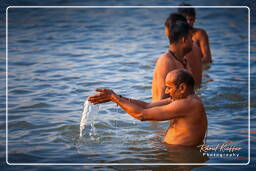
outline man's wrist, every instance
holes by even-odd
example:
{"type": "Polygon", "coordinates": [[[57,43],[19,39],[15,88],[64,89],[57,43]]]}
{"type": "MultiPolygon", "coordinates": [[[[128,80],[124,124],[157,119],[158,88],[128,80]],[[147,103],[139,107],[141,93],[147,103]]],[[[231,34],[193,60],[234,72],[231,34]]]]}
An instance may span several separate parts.
{"type": "Polygon", "coordinates": [[[111,101],[116,102],[117,102],[120,97],[120,96],[114,93],[113,95],[112,93],[111,100],[111,101]]]}

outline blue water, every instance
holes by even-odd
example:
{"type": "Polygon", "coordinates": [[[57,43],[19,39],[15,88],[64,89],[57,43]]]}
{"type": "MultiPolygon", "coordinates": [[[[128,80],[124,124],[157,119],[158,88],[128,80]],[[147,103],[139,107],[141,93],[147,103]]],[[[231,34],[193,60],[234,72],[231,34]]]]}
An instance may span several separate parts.
{"type": "MultiPolygon", "coordinates": [[[[239,153],[239,158],[202,157],[197,150],[190,148],[168,148],[160,141],[167,127],[167,122],[157,123],[137,121],[124,112],[118,107],[111,103],[102,104],[98,114],[93,118],[96,130],[96,138],[90,136],[91,125],[86,125],[84,137],[79,138],[79,124],[85,98],[94,93],[94,88],[105,87],[115,90],[118,94],[150,102],[151,96],[151,83],[155,60],[168,49],[168,41],[164,34],[164,22],[168,14],[178,9],[164,8],[154,8],[150,9],[140,8],[133,9],[127,8],[114,8],[95,9],[89,8],[69,9],[65,8],[57,9],[24,9],[11,8],[8,12],[8,158],[8,163],[146,163],[246,163],[248,159],[248,12],[246,8],[236,9],[197,9],[197,19],[196,26],[203,28],[208,32],[214,63],[204,70],[202,87],[197,92],[201,97],[205,105],[208,118],[208,130],[207,143],[211,145],[223,144],[228,141],[242,149],[239,153]]],[[[130,169],[179,169],[188,170],[223,169],[225,166],[131,166],[130,169]]],[[[82,169],[123,170],[128,168],[122,166],[111,166],[107,167],[93,166],[86,166],[82,169]]],[[[255,112],[255,82],[251,81],[251,108],[255,112]]],[[[5,114],[5,87],[1,87],[1,101],[0,110],[5,114]]],[[[5,135],[2,135],[0,146],[3,162],[5,157],[5,135]]],[[[251,128],[251,145],[255,145],[255,126],[251,128]]],[[[1,81],[5,82],[5,66],[1,65],[1,81]]],[[[250,69],[254,81],[255,66],[250,69]]],[[[255,124],[256,116],[251,116],[251,124],[255,124]]],[[[0,126],[4,134],[5,122],[1,122],[0,126]]],[[[255,52],[250,63],[255,64],[255,52]]],[[[251,51],[255,51],[255,44],[252,43],[251,51]]],[[[1,58],[1,64],[5,64],[5,58],[1,58]]],[[[255,146],[251,146],[251,150],[255,152],[255,146]]],[[[253,153],[252,162],[256,158],[253,153]]],[[[239,167],[231,166],[233,170],[239,167]]],[[[0,117],[5,120],[5,115],[0,117]]],[[[58,168],[63,170],[64,166],[58,168]]],[[[256,39],[253,35],[252,40],[256,39]]],[[[28,166],[19,166],[25,168],[28,166]]]]}

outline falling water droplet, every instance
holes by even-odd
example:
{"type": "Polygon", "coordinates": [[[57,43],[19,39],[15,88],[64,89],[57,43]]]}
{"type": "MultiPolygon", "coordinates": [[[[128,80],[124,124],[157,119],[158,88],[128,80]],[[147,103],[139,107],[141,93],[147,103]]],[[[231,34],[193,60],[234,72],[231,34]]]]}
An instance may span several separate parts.
{"type": "Polygon", "coordinates": [[[99,108],[99,106],[98,105],[94,105],[88,101],[87,100],[84,102],[84,106],[83,111],[81,116],[80,127],[80,137],[84,136],[83,135],[83,131],[89,119],[89,115],[91,120],[92,120],[91,125],[91,131],[89,133],[90,136],[95,136],[96,134],[96,130],[94,125],[94,121],[95,115],[97,115],[99,108]]]}

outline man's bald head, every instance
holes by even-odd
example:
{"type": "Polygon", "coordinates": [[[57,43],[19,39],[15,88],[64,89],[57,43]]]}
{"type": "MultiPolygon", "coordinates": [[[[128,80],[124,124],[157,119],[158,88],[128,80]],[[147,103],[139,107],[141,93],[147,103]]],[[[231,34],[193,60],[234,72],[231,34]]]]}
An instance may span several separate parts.
{"type": "Polygon", "coordinates": [[[182,83],[185,83],[192,91],[194,88],[194,80],[191,74],[185,70],[183,69],[178,69],[174,70],[168,73],[166,78],[166,82],[170,81],[175,84],[176,87],[180,87],[178,86],[182,83]]]}

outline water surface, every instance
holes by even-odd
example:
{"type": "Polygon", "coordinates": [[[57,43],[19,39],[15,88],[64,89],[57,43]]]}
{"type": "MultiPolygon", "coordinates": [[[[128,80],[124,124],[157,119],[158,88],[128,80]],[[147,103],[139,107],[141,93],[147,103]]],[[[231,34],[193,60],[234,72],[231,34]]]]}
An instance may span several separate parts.
{"type": "MultiPolygon", "coordinates": [[[[247,9],[198,9],[198,21],[196,26],[202,27],[208,31],[214,63],[209,66],[204,72],[202,87],[197,92],[201,97],[205,105],[208,118],[208,130],[207,143],[213,145],[221,144],[229,142],[242,148],[238,158],[205,158],[193,148],[169,148],[161,142],[163,136],[168,126],[168,122],[157,123],[136,121],[113,103],[102,104],[98,114],[93,118],[97,137],[93,138],[89,135],[89,131],[79,138],[79,124],[85,98],[94,93],[94,88],[105,87],[114,89],[118,94],[150,102],[151,96],[151,83],[153,70],[156,59],[167,50],[168,41],[164,34],[164,21],[169,14],[177,9],[152,9],[138,8],[110,9],[13,9],[9,9],[8,56],[8,159],[9,163],[190,163],[194,162],[221,163],[246,163],[248,154],[248,31],[247,9]]],[[[1,112],[6,107],[1,102],[1,112]]],[[[86,125],[85,130],[91,130],[90,125],[86,125]]],[[[1,124],[2,129],[5,124],[1,124]]]]}

